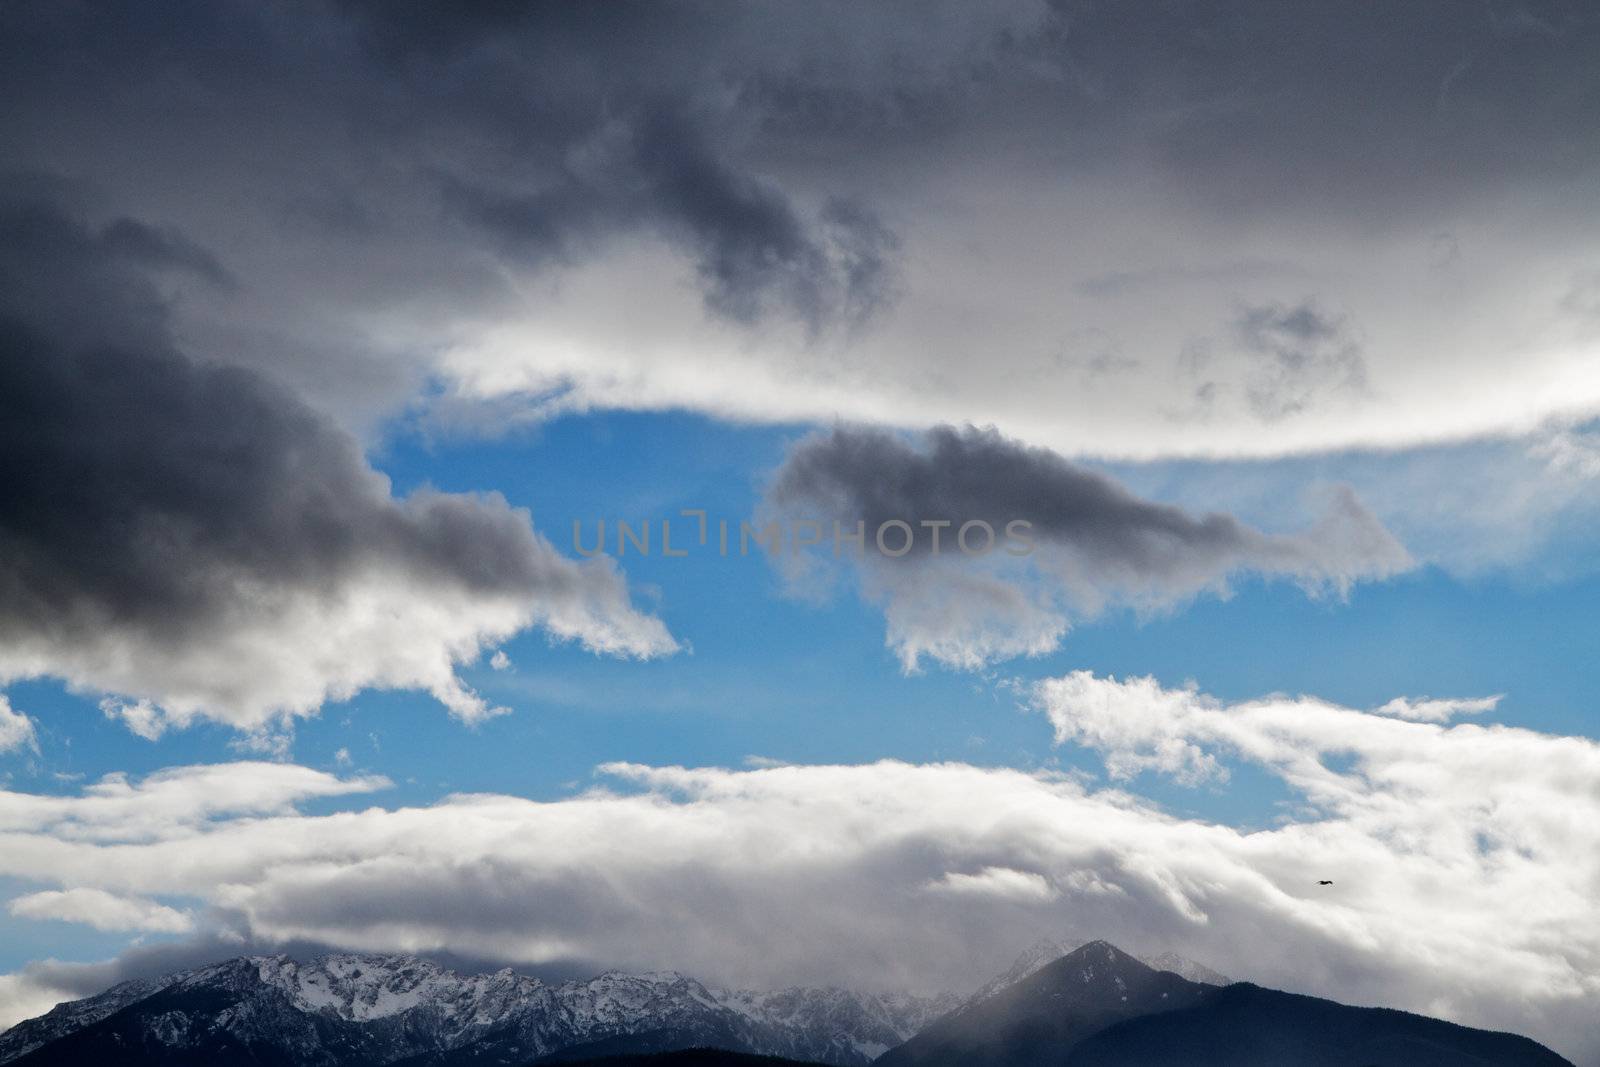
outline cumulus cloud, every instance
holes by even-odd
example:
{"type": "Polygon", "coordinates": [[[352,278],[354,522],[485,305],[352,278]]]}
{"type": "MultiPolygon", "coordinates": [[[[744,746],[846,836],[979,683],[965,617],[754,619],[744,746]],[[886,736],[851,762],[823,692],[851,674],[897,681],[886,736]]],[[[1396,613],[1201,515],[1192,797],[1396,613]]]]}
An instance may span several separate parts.
{"type": "MultiPolygon", "coordinates": [[[[1253,980],[1366,1003],[1380,1002],[1531,1033],[1576,1058],[1600,1054],[1590,1023],[1600,952],[1591,899],[1600,874],[1600,744],[1500,726],[1407,721],[1300,697],[1224,704],[1195,691],[1077,674],[1043,683],[1033,695],[1063,740],[1100,750],[1117,777],[1148,770],[1214,781],[1241,759],[1278,778],[1294,798],[1275,825],[1254,830],[1170,814],[1121,785],[1097,786],[1082,777],[963,765],[763,766],[739,770],[608,764],[588,793],[546,803],[503,795],[458,795],[424,806],[298,814],[292,807],[317,796],[358,795],[386,784],[282,765],[173,769],[148,779],[109,779],[70,797],[0,792],[0,873],[42,893],[90,889],[124,898],[158,898],[197,916],[206,950],[291,944],[432,952],[519,965],[674,967],[737,985],[843,981],[863,985],[971,988],[1044,930],[1104,937],[1142,951],[1174,950],[1253,980]]],[[[55,987],[87,979],[55,974],[55,987]]],[[[28,970],[12,983],[46,981],[28,970]]]]}
{"type": "Polygon", "coordinates": [[[1047,652],[1056,647],[1072,615],[1090,615],[1113,603],[1162,608],[1205,591],[1225,593],[1230,577],[1250,574],[1291,579],[1314,591],[1346,593],[1356,581],[1386,577],[1412,565],[1406,550],[1347,488],[1335,490],[1324,518],[1297,534],[1265,534],[1224,513],[1192,514],[1185,509],[1140,498],[1112,479],[1043,449],[1029,447],[990,430],[937,428],[916,443],[884,430],[841,426],[795,445],[767,488],[763,509],[795,531],[806,521],[821,524],[821,544],[809,556],[787,560],[800,581],[814,574],[819,560],[837,556],[854,560],[867,594],[884,602],[891,644],[910,668],[924,655],[951,665],[971,667],[1009,656],[1047,652]],[[853,552],[834,532],[853,533],[864,523],[866,550],[853,552]]]}
{"type": "Polygon", "coordinates": [[[51,674],[80,689],[110,693],[103,707],[144,737],[206,716],[255,732],[367,687],[424,689],[469,723],[498,712],[460,682],[454,667],[521,630],[534,626],[602,653],[647,657],[676,649],[663,623],[631,606],[624,580],[608,559],[582,564],[562,556],[532,529],[528,515],[496,494],[447,494],[424,489],[398,499],[346,431],[258,372],[196,361],[180,351],[171,333],[167,299],[141,266],[163,258],[192,271],[196,253],[170,240],[129,245],[126,225],[94,229],[24,191],[0,204],[0,452],[0,682],[51,674]]]}
{"type": "Polygon", "coordinates": [[[0,754],[24,748],[37,749],[37,737],[33,721],[30,717],[14,709],[5,695],[0,693],[0,754]]]}
{"type": "Polygon", "coordinates": [[[37,920],[54,920],[85,924],[102,931],[131,931],[176,934],[189,933],[194,927],[192,916],[150,900],[110,893],[95,889],[77,888],[63,891],[43,891],[14,898],[7,903],[8,911],[15,917],[37,920]]]}

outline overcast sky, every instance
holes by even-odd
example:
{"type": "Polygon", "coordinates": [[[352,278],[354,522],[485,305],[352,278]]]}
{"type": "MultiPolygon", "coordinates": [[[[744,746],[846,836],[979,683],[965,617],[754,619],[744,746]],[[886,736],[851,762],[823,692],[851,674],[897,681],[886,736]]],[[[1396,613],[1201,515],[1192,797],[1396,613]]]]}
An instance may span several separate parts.
{"type": "Polygon", "coordinates": [[[970,989],[1040,935],[1180,953],[1265,984],[1528,1032],[1586,1066],[1598,1064],[1600,677],[1600,214],[1600,18],[1585,3],[1249,3],[393,4],[340,2],[7,5],[0,23],[0,577],[0,1026],[127,975],[247,950],[402,949],[530,969],[679,968],[716,982],[970,989]],[[818,536],[740,553],[740,521],[818,536]],[[996,533],[992,552],[963,551],[967,522],[996,533]],[[874,538],[895,521],[917,537],[900,553],[874,538]],[[619,539],[618,520],[653,530],[651,550],[619,539]],[[861,521],[864,552],[833,549],[861,521]]]}

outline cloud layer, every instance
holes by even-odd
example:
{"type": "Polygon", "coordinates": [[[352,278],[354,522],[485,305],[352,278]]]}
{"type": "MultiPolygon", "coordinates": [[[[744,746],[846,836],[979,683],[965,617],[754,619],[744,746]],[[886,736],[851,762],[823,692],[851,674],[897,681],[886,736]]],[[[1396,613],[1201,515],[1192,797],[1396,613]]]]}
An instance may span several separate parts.
{"type": "Polygon", "coordinates": [[[0,201],[0,561],[0,683],[46,674],[108,697],[105,708],[147,736],[204,716],[256,731],[367,687],[425,689],[468,722],[494,712],[456,678],[454,666],[531,625],[605,653],[651,657],[677,647],[661,622],[632,608],[624,581],[606,559],[583,565],[559,555],[504,498],[420,491],[397,499],[347,431],[257,371],[197,361],[182,351],[171,329],[170,300],[151,272],[215,273],[201,252],[127,219],[93,230],[24,186],[0,201]]]}
{"type": "Polygon", "coordinates": [[[1600,408],[1593,307],[1600,19],[1579,4],[1412,6],[1380,12],[1252,0],[1170,7],[1155,21],[1103,6],[1024,0],[993,4],[826,4],[819,10],[628,4],[600,10],[321,3],[269,8],[171,3],[8,10],[0,90],[27,104],[0,121],[9,160],[68,178],[100,215],[171,220],[216,253],[204,262],[156,228],[124,233],[124,248],[175,257],[229,284],[185,304],[183,329],[232,361],[269,365],[355,421],[397,408],[436,380],[435,416],[466,421],[597,407],[687,409],[768,420],[844,418],[914,427],[971,419],[1068,454],[1257,456],[1523,432],[1600,408]]]}
{"type": "Polygon", "coordinates": [[[937,427],[915,443],[888,431],[859,427],[838,427],[802,441],[792,449],[766,491],[763,510],[793,531],[808,521],[821,530],[821,544],[810,555],[785,561],[799,584],[807,583],[830,557],[852,560],[868,595],[883,600],[891,643],[909,669],[924,655],[949,665],[975,667],[1002,657],[1051,651],[1074,617],[1090,616],[1111,604],[1150,609],[1170,606],[1204,591],[1224,593],[1232,576],[1251,575],[1292,579],[1311,590],[1347,593],[1354,582],[1390,576],[1413,565],[1408,553],[1347,488],[1336,489],[1323,519],[1301,534],[1266,534],[1220,511],[1196,516],[1180,508],[1140,498],[1109,477],[991,431],[937,427]],[[835,540],[835,530],[851,533],[864,523],[865,552],[835,540]]]}
{"type": "MultiPolygon", "coordinates": [[[[456,795],[431,806],[300,815],[293,808],[308,799],[372,791],[386,784],[271,763],[178,768],[142,780],[108,779],[71,798],[0,792],[0,874],[32,884],[19,910],[94,922],[109,905],[156,915],[155,904],[197,916],[205,952],[289,943],[432,952],[525,965],[674,967],[736,984],[837,982],[970,988],[1044,931],[1106,937],[1144,951],[1176,950],[1241,977],[1364,1003],[1380,1002],[1533,1034],[1585,1063],[1600,1055],[1590,1024],[1600,953],[1591,900],[1600,879],[1600,744],[1493,725],[1420,722],[1295,697],[1226,705],[1191,690],[1077,674],[1042,683],[1030,698],[1052,721],[1059,741],[1096,748],[1118,780],[1147,771],[1214,783],[1242,761],[1278,779],[1290,795],[1274,826],[1249,830],[1168,813],[1116,783],[966,765],[780,766],[746,770],[608,764],[590,792],[546,803],[502,795],[456,795]]],[[[109,980],[107,973],[32,970],[11,977],[16,987],[109,980]]]]}

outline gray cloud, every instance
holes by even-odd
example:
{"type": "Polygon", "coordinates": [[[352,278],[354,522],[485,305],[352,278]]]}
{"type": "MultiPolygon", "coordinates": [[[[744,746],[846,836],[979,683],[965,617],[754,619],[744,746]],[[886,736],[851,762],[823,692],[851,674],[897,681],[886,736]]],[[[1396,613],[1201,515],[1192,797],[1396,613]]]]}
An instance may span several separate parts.
{"type": "Polygon", "coordinates": [[[1291,306],[1274,303],[1242,308],[1233,325],[1238,341],[1257,361],[1244,385],[1249,404],[1263,420],[1274,421],[1305,411],[1308,407],[1330,400],[1347,402],[1367,390],[1367,367],[1352,327],[1343,317],[1331,315],[1319,309],[1314,302],[1307,300],[1291,306]]]}
{"type": "Polygon", "coordinates": [[[1561,300],[1562,308],[1580,322],[1585,329],[1591,332],[1600,326],[1600,270],[1588,269],[1576,273],[1567,292],[1561,300]]]}
{"type": "Polygon", "coordinates": [[[528,193],[491,190],[451,174],[442,179],[446,204],[513,255],[539,262],[551,259],[569,262],[616,232],[639,228],[653,229],[692,255],[709,311],[741,323],[751,324],[774,312],[797,315],[813,332],[840,318],[862,321],[883,304],[893,287],[895,237],[868,209],[841,199],[828,200],[813,217],[805,217],[778,188],[741,170],[717,154],[703,130],[691,119],[665,107],[603,125],[550,186],[528,193]]]}
{"type": "MultiPolygon", "coordinates": [[[[322,3],[271,6],[166,2],[8,9],[0,50],[0,91],[22,103],[0,119],[8,159],[65,174],[81,188],[90,217],[170,220],[215,253],[210,266],[153,231],[124,237],[191,275],[225,262],[234,285],[199,286],[178,308],[184,335],[231,362],[268,367],[358,428],[402,409],[432,383],[442,406],[688,408],[777,421],[840,417],[917,426],[970,418],[1062,451],[1128,456],[1287,452],[1448,439],[1530,426],[1560,407],[1594,408],[1600,387],[1552,324],[1563,294],[1537,288],[1590,265],[1600,22],[1581,4],[1413,6],[1353,14],[1340,4],[1168,3],[1155,19],[1111,5],[1015,0],[992,4],[652,5],[585,6],[322,3]],[[1249,345],[1211,368],[1210,405],[1190,419],[1194,387],[1171,363],[1188,339],[1209,334],[1237,308],[1293,307],[1307,291],[1361,326],[1358,356],[1370,388],[1329,405],[1321,378],[1278,382],[1249,345]],[[1114,385],[1036,358],[1070,335],[1104,337],[1123,360],[1114,385]],[[1455,234],[1461,255],[1439,270],[1435,238],[1455,234]],[[1527,371],[1507,384],[1502,366],[1511,351],[1527,371]],[[1459,397],[1432,388],[1446,366],[1459,397]]],[[[1355,363],[1324,346],[1313,360],[1348,371],[1355,363]]]]}
{"type": "MultiPolygon", "coordinates": [[[[504,498],[421,492],[396,500],[385,477],[368,466],[356,441],[329,419],[255,371],[195,361],[179,350],[169,331],[168,299],[140,268],[171,264],[216,280],[227,276],[219,264],[181,237],[126,219],[93,230],[46,201],[26,197],[0,202],[0,670],[1,679],[53,673],[81,686],[152,702],[169,717],[214,716],[257,729],[278,714],[309,712],[328,696],[372,684],[428,687],[466,719],[490,710],[454,680],[451,664],[535,621],[604,651],[649,655],[675,647],[659,621],[635,613],[616,571],[563,559],[504,498]],[[430,598],[461,608],[458,621],[431,619],[430,598]],[[399,647],[416,655],[414,667],[392,661],[399,647]],[[367,615],[381,606],[396,612],[388,623],[367,615]]],[[[145,730],[158,730],[162,715],[140,711],[145,730]]]]}
{"type": "Polygon", "coordinates": [[[37,749],[37,733],[32,718],[12,707],[9,701],[4,695],[0,695],[0,755],[21,749],[37,749]]]}
{"type": "Polygon", "coordinates": [[[938,428],[927,433],[919,447],[900,435],[869,428],[840,427],[805,440],[793,448],[767,490],[764,507],[779,517],[838,520],[850,529],[861,519],[869,532],[896,519],[919,531],[909,553],[894,559],[868,551],[862,564],[866,590],[887,599],[892,640],[912,664],[919,648],[943,660],[975,665],[1002,654],[1047,651],[1065,629],[1064,605],[1086,615],[1111,602],[1161,607],[1208,589],[1221,590],[1235,574],[1276,576],[1343,593],[1359,580],[1388,576],[1412,565],[1405,550],[1347,488],[1335,491],[1323,518],[1303,533],[1266,534],[1223,512],[1201,514],[1136,496],[1113,479],[1044,449],[1027,447],[992,430],[938,428]],[[1030,522],[1035,551],[1026,557],[1007,559],[1003,551],[969,558],[957,550],[956,535],[962,523],[980,520],[998,533],[1015,519],[1030,522]],[[928,523],[949,523],[937,556],[928,523]],[[1013,636],[994,642],[996,628],[1013,636]]]}
{"type": "Polygon", "coordinates": [[[173,268],[188,271],[220,288],[237,289],[237,280],[211,253],[187,239],[183,234],[169,227],[161,228],[151,227],[131,218],[119,218],[111,223],[99,234],[97,251],[103,255],[126,260],[133,264],[154,268],[173,268]]]}

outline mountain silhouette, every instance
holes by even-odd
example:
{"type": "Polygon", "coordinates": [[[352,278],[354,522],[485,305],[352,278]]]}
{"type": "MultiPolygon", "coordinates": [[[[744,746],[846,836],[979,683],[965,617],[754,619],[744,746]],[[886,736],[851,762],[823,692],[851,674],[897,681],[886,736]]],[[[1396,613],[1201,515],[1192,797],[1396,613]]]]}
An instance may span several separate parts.
{"type": "Polygon", "coordinates": [[[1192,1007],[1153,1014],[1115,1024],[1083,1041],[1064,1062],[1062,1067],[1193,1067],[1198,1064],[1239,1067],[1571,1067],[1568,1061],[1530,1039],[1516,1035],[1480,1030],[1392,1009],[1354,1007],[1326,1000],[1239,983],[1214,992],[1192,1007]]]}
{"type": "Polygon", "coordinates": [[[1153,1012],[1198,1004],[1213,987],[1189,981],[1174,973],[1155,970],[1105,941],[1093,941],[1048,964],[1013,985],[976,1000],[941,1019],[877,1061],[875,1067],[1019,1067],[1036,1064],[1058,1064],[1082,1040],[1116,1022],[1153,1012]]]}

